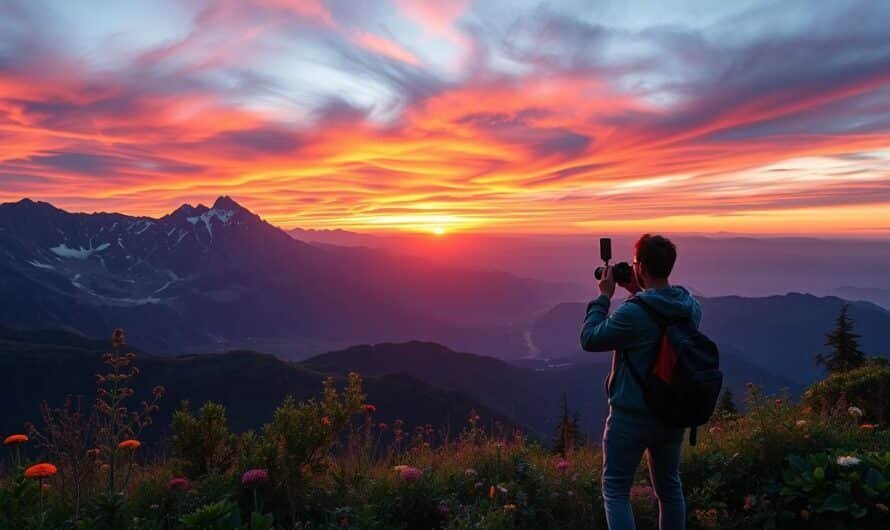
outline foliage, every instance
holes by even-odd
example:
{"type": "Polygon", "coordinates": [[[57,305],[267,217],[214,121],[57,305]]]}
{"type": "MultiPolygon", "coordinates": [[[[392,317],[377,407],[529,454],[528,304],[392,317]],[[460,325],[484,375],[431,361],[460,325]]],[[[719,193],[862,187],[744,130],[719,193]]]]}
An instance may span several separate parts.
{"type": "Polygon", "coordinates": [[[185,476],[196,477],[214,473],[221,473],[230,470],[236,459],[236,437],[228,428],[225,407],[215,403],[209,402],[202,405],[196,417],[190,410],[188,402],[183,402],[178,410],[174,413],[171,424],[172,433],[171,440],[172,456],[181,462],[185,476]]]}
{"type": "Polygon", "coordinates": [[[872,361],[864,366],[843,373],[831,374],[825,379],[811,386],[804,394],[804,402],[815,409],[827,414],[840,403],[855,406],[862,410],[864,421],[883,425],[890,421],[890,366],[884,362],[872,361]]]}
{"type": "Polygon", "coordinates": [[[580,416],[577,411],[570,416],[566,395],[564,393],[562,399],[563,410],[554,432],[552,444],[552,449],[555,454],[565,455],[582,446],[586,443],[585,437],[583,431],[580,426],[580,416]]]}
{"type": "Polygon", "coordinates": [[[738,415],[738,409],[736,405],[731,391],[729,387],[726,387],[723,392],[717,404],[714,412],[714,416],[720,419],[730,419],[738,415]]]}
{"type": "Polygon", "coordinates": [[[865,354],[859,348],[859,335],[853,332],[854,324],[848,315],[849,304],[842,304],[836,322],[836,326],[834,330],[826,334],[826,341],[825,345],[831,347],[831,351],[828,355],[817,354],[816,359],[818,364],[824,365],[830,374],[845,372],[862,366],[866,360],[865,354]]]}

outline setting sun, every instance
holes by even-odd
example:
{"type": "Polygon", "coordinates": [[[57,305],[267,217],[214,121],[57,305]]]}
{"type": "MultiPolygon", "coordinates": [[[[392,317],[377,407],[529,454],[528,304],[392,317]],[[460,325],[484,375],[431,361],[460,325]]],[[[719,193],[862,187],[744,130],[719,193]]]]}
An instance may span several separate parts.
{"type": "Polygon", "coordinates": [[[445,229],[440,226],[436,226],[438,227],[434,227],[432,231],[435,235],[440,236],[445,234],[445,229]]]}

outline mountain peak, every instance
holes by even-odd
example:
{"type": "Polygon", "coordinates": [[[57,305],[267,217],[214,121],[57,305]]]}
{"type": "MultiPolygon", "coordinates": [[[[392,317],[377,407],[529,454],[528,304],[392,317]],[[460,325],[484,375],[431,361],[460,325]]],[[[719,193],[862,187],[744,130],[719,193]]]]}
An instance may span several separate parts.
{"type": "Polygon", "coordinates": [[[212,207],[215,210],[249,211],[227,195],[224,195],[217,198],[212,207]]]}

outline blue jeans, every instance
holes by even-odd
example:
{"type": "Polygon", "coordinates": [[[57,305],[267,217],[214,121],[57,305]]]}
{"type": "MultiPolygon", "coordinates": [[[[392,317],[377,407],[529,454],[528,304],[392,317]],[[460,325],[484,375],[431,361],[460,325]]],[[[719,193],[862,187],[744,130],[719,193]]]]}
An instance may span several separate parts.
{"type": "Polygon", "coordinates": [[[679,466],[684,430],[666,426],[653,418],[644,418],[616,413],[613,409],[608,417],[603,437],[603,461],[602,488],[607,522],[610,530],[636,530],[630,499],[630,490],[644,450],[648,452],[648,463],[650,478],[658,500],[659,512],[659,529],[664,530],[685,530],[686,507],[679,472],[679,466]]]}

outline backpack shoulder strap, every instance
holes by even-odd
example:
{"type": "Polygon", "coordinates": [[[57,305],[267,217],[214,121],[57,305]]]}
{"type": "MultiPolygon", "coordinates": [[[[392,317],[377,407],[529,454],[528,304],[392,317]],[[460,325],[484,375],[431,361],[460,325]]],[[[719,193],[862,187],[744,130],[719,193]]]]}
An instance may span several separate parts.
{"type": "Polygon", "coordinates": [[[649,303],[644,301],[641,297],[633,296],[625,301],[639,306],[644,309],[647,314],[661,327],[664,328],[668,323],[668,319],[652,307],[649,303]]]}

